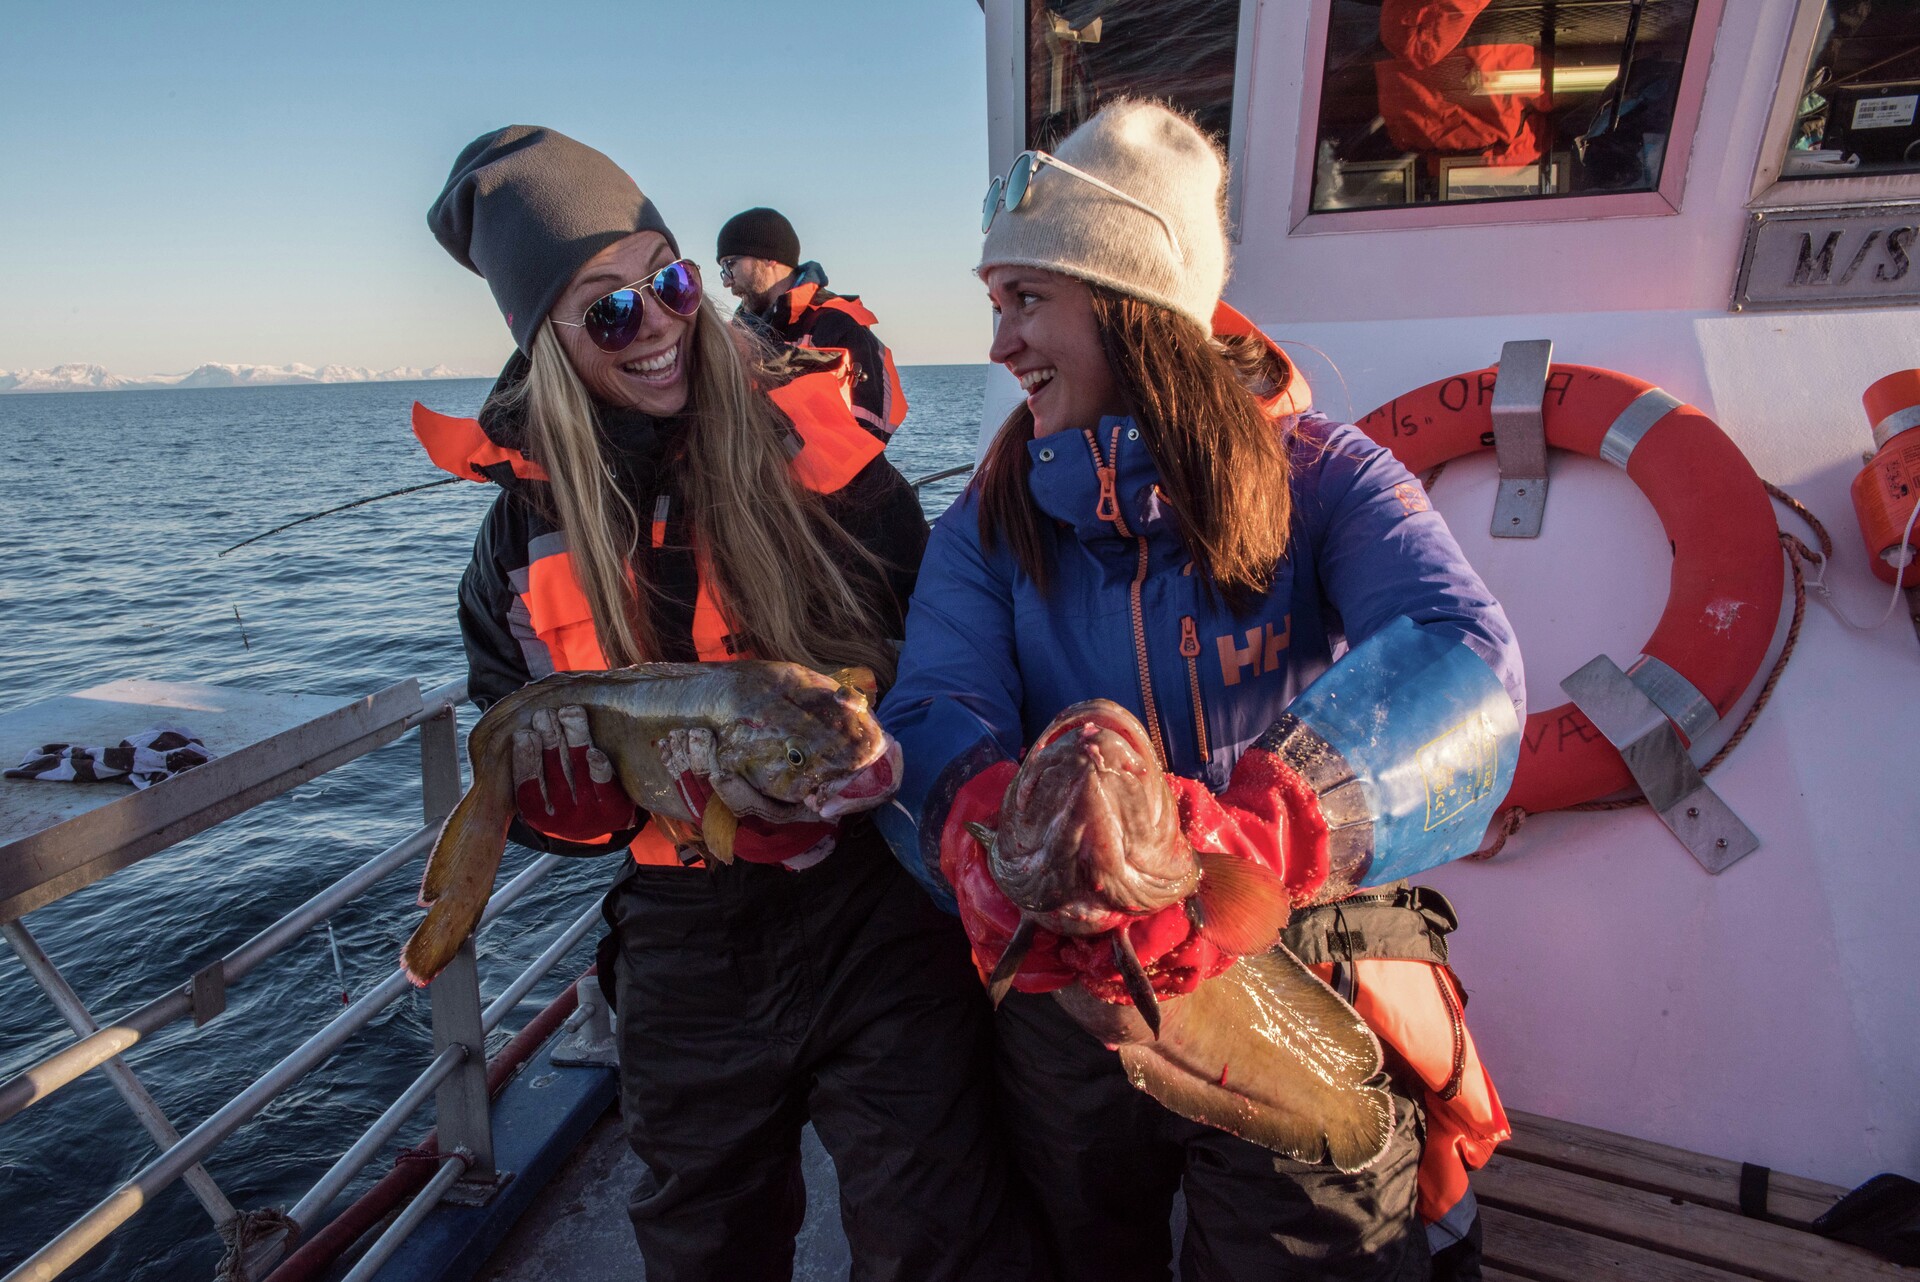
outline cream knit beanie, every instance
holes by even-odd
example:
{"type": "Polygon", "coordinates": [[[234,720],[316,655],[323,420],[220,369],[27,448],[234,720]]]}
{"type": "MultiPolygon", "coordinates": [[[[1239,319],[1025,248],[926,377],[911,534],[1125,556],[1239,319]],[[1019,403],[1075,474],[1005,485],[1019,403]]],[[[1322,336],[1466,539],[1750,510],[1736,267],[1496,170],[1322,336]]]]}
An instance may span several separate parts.
{"type": "Polygon", "coordinates": [[[1215,306],[1223,291],[1228,267],[1222,208],[1223,163],[1217,147],[1186,118],[1157,103],[1123,99],[1110,102],[1061,142],[1054,156],[1098,178],[1162,215],[1179,243],[1177,248],[1158,219],[1075,175],[1043,163],[1035,169],[1025,203],[1016,210],[1000,209],[985,239],[978,272],[1000,265],[1032,266],[1063,273],[1179,312],[1210,332],[1215,306]]]}

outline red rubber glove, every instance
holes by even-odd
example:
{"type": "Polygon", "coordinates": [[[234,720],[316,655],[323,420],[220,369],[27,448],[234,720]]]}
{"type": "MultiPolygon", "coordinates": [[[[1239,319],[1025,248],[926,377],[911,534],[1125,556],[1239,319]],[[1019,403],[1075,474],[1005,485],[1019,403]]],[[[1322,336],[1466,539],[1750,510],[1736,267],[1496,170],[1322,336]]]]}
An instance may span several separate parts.
{"type": "MultiPolygon", "coordinates": [[[[940,836],[940,869],[955,892],[961,920],[971,945],[973,958],[983,982],[987,981],[1019,926],[1021,913],[992,879],[985,847],[966,825],[971,822],[991,828],[997,825],[1002,799],[1018,771],[1014,763],[1008,760],[989,767],[963,785],[956,794],[940,836]]],[[[1049,992],[1077,981],[1079,974],[1063,965],[1058,954],[1060,936],[1044,929],[1039,932],[1013,980],[1013,987],[1024,992],[1049,992]]]]}
{"type": "Polygon", "coordinates": [[[797,872],[820,862],[834,849],[839,831],[838,821],[823,821],[802,805],[776,802],[755,793],[742,781],[719,776],[709,731],[675,731],[656,745],[677,789],[685,813],[670,816],[699,830],[707,807],[716,795],[734,812],[738,823],[733,842],[733,857],[749,862],[780,865],[797,872]]]}
{"type": "MultiPolygon", "coordinates": [[[[987,981],[1020,925],[1021,913],[992,879],[985,847],[967,826],[970,822],[996,828],[1004,796],[1016,776],[1015,763],[1002,761],[969,780],[956,795],[941,834],[941,870],[953,888],[978,972],[987,981]]],[[[1131,921],[1127,928],[1130,940],[1156,992],[1166,996],[1186,993],[1232,964],[1234,957],[1194,931],[1183,903],[1131,921]]],[[[1040,928],[1011,985],[1023,992],[1048,992],[1077,982],[1106,1002],[1127,1003],[1130,999],[1114,962],[1109,936],[1073,937],[1040,928]]]]}
{"type": "Polygon", "coordinates": [[[1279,755],[1253,747],[1243,755],[1233,771],[1227,788],[1216,797],[1196,780],[1168,775],[1179,804],[1183,830],[1196,851],[1216,851],[1256,860],[1281,877],[1294,906],[1309,901],[1325,881],[1329,871],[1327,825],[1321,813],[1317,794],[1279,755]]]}
{"type": "Polygon", "coordinates": [[[514,732],[511,749],[517,806],[522,819],[537,831],[565,841],[591,844],[605,841],[615,833],[634,826],[638,820],[637,807],[620,786],[609,759],[591,743],[585,709],[570,704],[555,713],[543,710],[534,715],[531,729],[514,732]]]}

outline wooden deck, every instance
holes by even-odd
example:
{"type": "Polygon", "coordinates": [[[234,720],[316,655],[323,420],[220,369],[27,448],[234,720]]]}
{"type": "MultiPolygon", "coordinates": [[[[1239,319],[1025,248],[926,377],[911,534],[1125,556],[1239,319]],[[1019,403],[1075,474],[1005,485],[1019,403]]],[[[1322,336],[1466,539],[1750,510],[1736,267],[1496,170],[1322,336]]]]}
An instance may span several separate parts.
{"type": "Polygon", "coordinates": [[[1764,1221],[1739,1213],[1739,1164],[1530,1114],[1513,1112],[1514,1137],[1472,1181],[1481,1208],[1488,1282],[1593,1282],[1599,1278],[1627,1282],[1808,1282],[1813,1279],[1887,1279],[1893,1282],[1920,1282],[1920,1270],[1902,1268],[1862,1250],[1817,1236],[1807,1227],[1847,1190],[1776,1172],[1771,1177],[1764,1221]]]}
{"type": "MultiPolygon", "coordinates": [[[[1905,1269],[1806,1230],[1846,1190],[1776,1172],[1770,1178],[1767,1221],[1743,1217],[1738,1210],[1739,1164],[1542,1117],[1514,1112],[1515,1136],[1473,1180],[1483,1219],[1487,1282],[1853,1282],[1920,1282],[1920,1269],[1905,1269]]],[[[645,1275],[623,1210],[639,1169],[610,1112],[561,1175],[538,1199],[481,1275],[480,1282],[641,1282],[645,1275]]],[[[810,1206],[797,1248],[795,1282],[825,1282],[846,1276],[849,1255],[839,1227],[831,1163],[809,1131],[803,1154],[810,1206]]],[[[1177,1241],[1185,1207],[1176,1206],[1177,1241]]]]}

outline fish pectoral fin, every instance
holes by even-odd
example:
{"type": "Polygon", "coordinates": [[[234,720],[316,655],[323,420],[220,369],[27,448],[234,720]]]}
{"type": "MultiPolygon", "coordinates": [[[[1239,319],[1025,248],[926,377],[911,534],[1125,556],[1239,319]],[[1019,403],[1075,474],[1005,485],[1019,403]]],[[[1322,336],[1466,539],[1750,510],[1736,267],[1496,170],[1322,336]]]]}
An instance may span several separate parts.
{"type": "Polygon", "coordinates": [[[723,864],[731,864],[734,860],[734,841],[739,822],[732,809],[716,794],[708,802],[703,812],[700,826],[701,840],[707,851],[723,864]]]}
{"type": "Polygon", "coordinates": [[[1158,996],[1133,946],[1126,927],[1122,926],[1112,932],[1112,957],[1132,1001],[1142,1018],[1158,1039],[1161,1028],[1161,1015],[1158,996]]]}
{"type": "Polygon", "coordinates": [[[993,850],[997,836],[996,831],[977,822],[968,821],[965,825],[970,834],[975,837],[989,853],[993,850]]]}
{"type": "Polygon", "coordinates": [[[872,669],[864,666],[848,666],[827,674],[837,685],[860,692],[870,704],[879,701],[879,688],[877,678],[872,669]]]}
{"type": "Polygon", "coordinates": [[[1038,924],[1032,917],[1023,917],[989,977],[988,986],[991,1003],[997,1009],[1009,989],[1037,934],[1038,924]]]}
{"type": "Polygon", "coordinates": [[[1197,852],[1201,873],[1199,886],[1189,904],[1189,916],[1199,933],[1222,951],[1239,956],[1263,953],[1274,946],[1291,913],[1291,902],[1284,881],[1269,868],[1255,860],[1216,852],[1197,852]],[[1196,918],[1191,906],[1197,901],[1200,910],[1196,918]]]}
{"type": "Polygon", "coordinates": [[[1330,1164],[1344,1173],[1367,1169],[1385,1152],[1394,1126],[1394,1105],[1380,1074],[1382,1058],[1379,1041],[1353,1008],[1282,946],[1267,953],[1245,958],[1186,997],[1164,1035],[1154,1042],[1123,1045],[1119,1052],[1131,1082],[1179,1115],[1245,1138],[1296,1160],[1330,1164]]]}

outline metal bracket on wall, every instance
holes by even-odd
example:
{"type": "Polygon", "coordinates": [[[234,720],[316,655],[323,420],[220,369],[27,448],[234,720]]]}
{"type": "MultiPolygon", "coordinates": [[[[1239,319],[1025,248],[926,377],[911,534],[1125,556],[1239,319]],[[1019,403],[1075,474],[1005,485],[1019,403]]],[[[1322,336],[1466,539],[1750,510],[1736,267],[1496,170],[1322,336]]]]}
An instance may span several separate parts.
{"type": "Polygon", "coordinates": [[[1543,406],[1552,353],[1551,339],[1508,341],[1502,347],[1490,409],[1499,474],[1499,483],[1490,532],[1494,538],[1534,538],[1540,534],[1548,486],[1547,459],[1543,406]]]}
{"type": "Polygon", "coordinates": [[[1684,748],[1672,722],[1638,685],[1605,655],[1599,655],[1561,682],[1562,689],[1619,753],[1656,814],[1707,871],[1716,875],[1758,847],[1758,839],[1706,783],[1684,748]]]}

